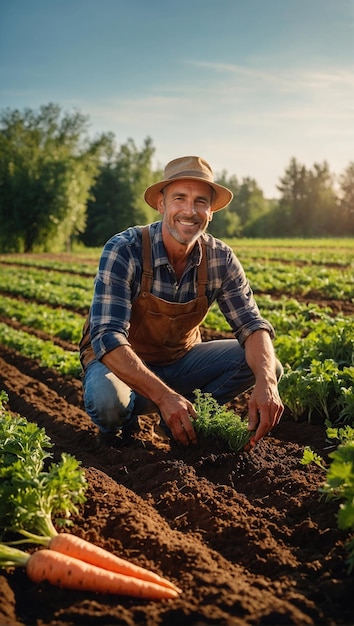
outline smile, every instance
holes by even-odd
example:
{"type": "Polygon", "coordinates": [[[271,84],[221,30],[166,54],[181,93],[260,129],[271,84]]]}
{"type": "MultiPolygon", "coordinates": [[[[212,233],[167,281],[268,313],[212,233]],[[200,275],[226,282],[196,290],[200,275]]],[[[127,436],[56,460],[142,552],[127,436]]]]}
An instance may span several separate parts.
{"type": "Polygon", "coordinates": [[[177,220],[182,226],[190,226],[199,225],[199,222],[197,221],[178,220],[177,220]]]}

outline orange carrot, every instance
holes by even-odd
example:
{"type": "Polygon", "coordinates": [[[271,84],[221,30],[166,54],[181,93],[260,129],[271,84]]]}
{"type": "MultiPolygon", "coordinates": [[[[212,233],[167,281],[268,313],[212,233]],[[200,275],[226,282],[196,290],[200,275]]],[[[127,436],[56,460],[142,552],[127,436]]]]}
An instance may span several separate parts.
{"type": "Polygon", "coordinates": [[[124,595],[156,600],[178,597],[177,591],[154,583],[109,571],[55,551],[44,549],[39,549],[27,558],[25,565],[28,577],[35,583],[41,583],[47,581],[51,584],[66,589],[124,595]]]}
{"type": "Polygon", "coordinates": [[[104,549],[74,535],[67,533],[59,533],[51,539],[47,547],[51,550],[67,555],[109,571],[154,583],[180,593],[181,590],[171,582],[163,578],[151,571],[136,565],[111,553],[104,549]]]}

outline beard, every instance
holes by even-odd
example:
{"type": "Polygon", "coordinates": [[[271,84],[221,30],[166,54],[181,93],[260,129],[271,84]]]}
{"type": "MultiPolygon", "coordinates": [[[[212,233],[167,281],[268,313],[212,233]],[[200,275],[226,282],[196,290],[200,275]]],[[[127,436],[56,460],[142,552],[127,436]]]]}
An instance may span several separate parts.
{"type": "Polygon", "coordinates": [[[183,220],[180,218],[172,223],[165,219],[164,218],[164,223],[170,235],[179,243],[183,245],[187,245],[194,244],[203,232],[206,230],[207,224],[203,224],[199,221],[195,221],[191,222],[188,220],[183,220]],[[194,229],[197,224],[198,229],[193,232],[187,233],[180,232],[180,231],[176,226],[176,222],[181,222],[182,220],[184,223],[184,227],[188,229],[187,222],[194,229]]]}

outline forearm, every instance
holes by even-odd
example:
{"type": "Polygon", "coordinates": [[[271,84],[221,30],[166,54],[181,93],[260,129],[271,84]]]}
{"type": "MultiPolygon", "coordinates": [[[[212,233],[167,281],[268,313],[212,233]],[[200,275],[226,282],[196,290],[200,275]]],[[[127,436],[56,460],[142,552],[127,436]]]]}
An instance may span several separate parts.
{"type": "Polygon", "coordinates": [[[255,377],[255,385],[248,402],[249,414],[249,428],[256,431],[252,440],[252,445],[272,430],[272,429],[279,421],[284,408],[278,392],[276,368],[276,360],[273,345],[270,337],[267,331],[259,330],[248,337],[245,344],[246,358],[248,364],[254,373],[255,377]]]}
{"type": "Polygon", "coordinates": [[[135,353],[130,346],[122,345],[107,353],[102,359],[103,364],[107,367],[120,379],[135,391],[147,398],[159,406],[164,395],[172,393],[172,390],[151,371],[135,353]]]}
{"type": "Polygon", "coordinates": [[[277,383],[276,374],[276,363],[275,354],[272,341],[268,332],[264,330],[258,330],[251,334],[247,339],[245,343],[245,355],[247,363],[254,373],[256,381],[263,380],[272,383],[277,383]]]}
{"type": "Polygon", "coordinates": [[[158,406],[162,417],[171,430],[174,437],[178,442],[184,445],[196,442],[196,435],[190,418],[196,418],[196,413],[192,403],[176,392],[167,385],[152,372],[145,365],[129,346],[123,345],[105,354],[102,361],[113,373],[135,391],[149,399],[158,406]]]}

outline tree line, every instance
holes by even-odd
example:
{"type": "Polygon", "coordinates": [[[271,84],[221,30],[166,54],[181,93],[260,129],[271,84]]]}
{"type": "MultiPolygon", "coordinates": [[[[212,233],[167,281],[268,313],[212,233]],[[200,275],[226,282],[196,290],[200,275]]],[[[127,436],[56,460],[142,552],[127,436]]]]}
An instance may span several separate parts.
{"type": "MultiPolygon", "coordinates": [[[[6,109],[0,113],[0,252],[36,252],[69,250],[75,242],[88,246],[102,246],[111,235],[135,224],[143,224],[159,219],[159,215],[143,201],[144,189],[162,177],[162,171],[153,167],[154,148],[152,139],[148,136],[140,149],[130,137],[124,144],[117,146],[113,133],[104,133],[92,139],[89,134],[89,118],[78,111],[64,112],[59,105],[50,103],[35,111],[29,108],[23,111],[6,109]]],[[[267,199],[255,180],[250,177],[239,178],[224,171],[216,175],[216,181],[230,188],[235,195],[228,209],[215,213],[209,228],[210,232],[218,237],[346,236],[354,235],[354,160],[337,180],[331,173],[327,162],[314,164],[312,168],[307,168],[293,157],[278,183],[279,199],[267,199]]]]}

